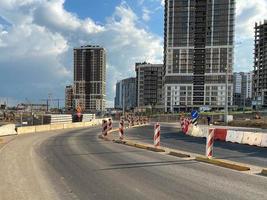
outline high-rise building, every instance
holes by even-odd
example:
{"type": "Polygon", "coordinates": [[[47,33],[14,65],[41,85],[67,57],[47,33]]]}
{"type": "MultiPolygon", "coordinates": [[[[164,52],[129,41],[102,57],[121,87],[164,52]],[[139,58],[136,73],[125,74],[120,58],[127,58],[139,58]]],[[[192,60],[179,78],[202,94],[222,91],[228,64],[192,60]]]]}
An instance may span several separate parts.
{"type": "Polygon", "coordinates": [[[233,75],[233,85],[234,91],[233,89],[234,96],[233,100],[234,104],[235,105],[240,107],[251,106],[252,94],[252,72],[235,72],[233,75]]]}
{"type": "Polygon", "coordinates": [[[256,101],[256,104],[265,107],[267,107],[267,20],[264,20],[264,23],[256,23],[255,26],[254,57],[254,62],[253,81],[253,100],[256,101]]]}
{"type": "Polygon", "coordinates": [[[120,81],[117,82],[116,87],[115,108],[117,109],[120,109],[131,110],[135,108],[136,106],[136,78],[131,77],[131,78],[124,79],[120,81]]]}
{"type": "Polygon", "coordinates": [[[150,107],[153,108],[159,108],[162,104],[162,75],[163,65],[161,64],[152,64],[144,62],[145,63],[136,63],[136,97],[137,107],[140,108],[150,107]]]}
{"type": "Polygon", "coordinates": [[[122,81],[118,81],[116,84],[116,89],[114,103],[114,108],[117,109],[122,109],[122,81]]]}
{"type": "Polygon", "coordinates": [[[227,101],[228,105],[232,105],[232,88],[233,90],[232,79],[234,34],[235,0],[165,0],[164,40],[164,64],[163,81],[164,85],[163,90],[165,111],[176,111],[174,110],[197,108],[204,105],[213,108],[223,108],[227,101]],[[228,91],[228,100],[226,97],[226,91],[228,91]]]}
{"type": "Polygon", "coordinates": [[[67,112],[69,112],[73,110],[73,87],[72,85],[68,85],[67,87],[66,85],[65,92],[65,108],[67,112]]]}
{"type": "Polygon", "coordinates": [[[74,48],[74,102],[76,107],[80,106],[83,111],[92,113],[101,112],[105,111],[106,95],[106,54],[105,49],[99,46],[94,46],[88,45],[90,46],[83,46],[79,48],[74,48]]]}

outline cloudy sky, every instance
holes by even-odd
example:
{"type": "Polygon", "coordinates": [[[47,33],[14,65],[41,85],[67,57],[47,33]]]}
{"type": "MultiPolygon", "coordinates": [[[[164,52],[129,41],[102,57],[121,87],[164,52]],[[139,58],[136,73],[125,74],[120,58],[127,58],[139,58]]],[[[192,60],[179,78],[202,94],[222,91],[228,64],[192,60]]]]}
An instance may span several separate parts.
{"type": "MultiPolygon", "coordinates": [[[[7,96],[10,103],[24,102],[26,98],[32,102],[38,102],[42,99],[47,98],[50,92],[54,98],[64,98],[64,86],[72,83],[73,59],[72,51],[73,47],[89,44],[98,44],[104,46],[107,51],[107,98],[109,106],[113,105],[114,91],[116,81],[134,75],[134,63],[142,61],[157,63],[162,63],[163,41],[163,0],[157,0],[0,0],[0,104],[7,96]]],[[[267,19],[267,0],[236,0],[237,4],[236,19],[236,28],[235,71],[247,71],[252,70],[253,54],[253,27],[255,22],[267,19]]]]}

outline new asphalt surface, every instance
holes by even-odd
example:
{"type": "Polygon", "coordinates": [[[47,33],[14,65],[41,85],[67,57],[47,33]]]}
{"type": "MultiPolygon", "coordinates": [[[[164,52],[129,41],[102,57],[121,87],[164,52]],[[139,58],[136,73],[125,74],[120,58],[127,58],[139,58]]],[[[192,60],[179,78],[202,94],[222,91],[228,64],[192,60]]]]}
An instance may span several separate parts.
{"type": "MultiPolygon", "coordinates": [[[[250,175],[201,163],[191,160],[187,160],[131,147],[99,139],[100,127],[84,129],[22,135],[17,137],[0,149],[0,200],[38,200],[75,199],[88,200],[92,199],[105,200],[116,200],[135,199],[145,200],[194,199],[206,200],[213,199],[234,199],[247,200],[260,199],[265,200],[267,195],[267,178],[262,176],[250,175]]],[[[127,134],[133,133],[148,134],[149,127],[145,128],[128,130],[127,134]]],[[[167,132],[166,139],[172,137],[167,132]]]]}

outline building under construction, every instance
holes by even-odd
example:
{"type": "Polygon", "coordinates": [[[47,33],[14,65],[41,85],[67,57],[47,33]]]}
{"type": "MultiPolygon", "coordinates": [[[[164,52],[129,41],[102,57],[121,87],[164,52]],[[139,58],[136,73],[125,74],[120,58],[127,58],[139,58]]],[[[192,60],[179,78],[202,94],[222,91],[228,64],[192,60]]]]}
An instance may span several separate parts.
{"type": "Polygon", "coordinates": [[[65,92],[65,109],[68,113],[69,112],[73,111],[73,87],[72,85],[68,85],[67,87],[66,85],[65,92]]]}
{"type": "Polygon", "coordinates": [[[74,48],[74,86],[73,90],[74,94],[74,106],[76,107],[80,106],[83,112],[88,112],[93,113],[102,112],[105,110],[106,96],[106,54],[105,49],[99,46],[94,46],[88,45],[90,46],[83,46],[79,48],[74,48]]]}
{"type": "Polygon", "coordinates": [[[267,107],[267,20],[264,20],[264,23],[256,23],[255,26],[255,35],[254,60],[254,64],[253,83],[253,92],[254,106],[260,106],[267,107]]]}

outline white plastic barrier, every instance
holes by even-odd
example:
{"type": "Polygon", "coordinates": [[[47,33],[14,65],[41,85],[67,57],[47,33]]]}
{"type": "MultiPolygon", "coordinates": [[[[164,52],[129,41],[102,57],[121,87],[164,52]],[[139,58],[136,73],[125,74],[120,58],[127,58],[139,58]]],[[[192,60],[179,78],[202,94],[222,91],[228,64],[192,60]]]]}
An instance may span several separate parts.
{"type": "Polygon", "coordinates": [[[262,139],[262,134],[258,133],[248,132],[244,132],[243,138],[242,140],[242,144],[254,145],[259,146],[261,145],[262,139]]]}
{"type": "Polygon", "coordinates": [[[226,141],[229,142],[237,143],[241,143],[243,138],[244,133],[239,131],[229,130],[227,132],[226,141]]]}
{"type": "Polygon", "coordinates": [[[201,133],[200,137],[202,137],[206,138],[208,135],[209,129],[212,127],[208,126],[209,127],[205,126],[207,127],[201,127],[201,133]]]}
{"type": "Polygon", "coordinates": [[[9,124],[1,126],[0,127],[0,136],[13,135],[17,134],[17,132],[15,130],[15,124],[9,124]]]}
{"type": "Polygon", "coordinates": [[[261,147],[267,147],[267,134],[262,134],[262,138],[261,147]]]}
{"type": "Polygon", "coordinates": [[[185,134],[190,135],[192,135],[193,127],[195,127],[191,124],[189,124],[187,133],[185,134]]]}
{"type": "Polygon", "coordinates": [[[193,124],[192,131],[191,135],[195,137],[205,137],[206,136],[205,132],[203,132],[202,128],[199,126],[194,126],[193,124]]]}

